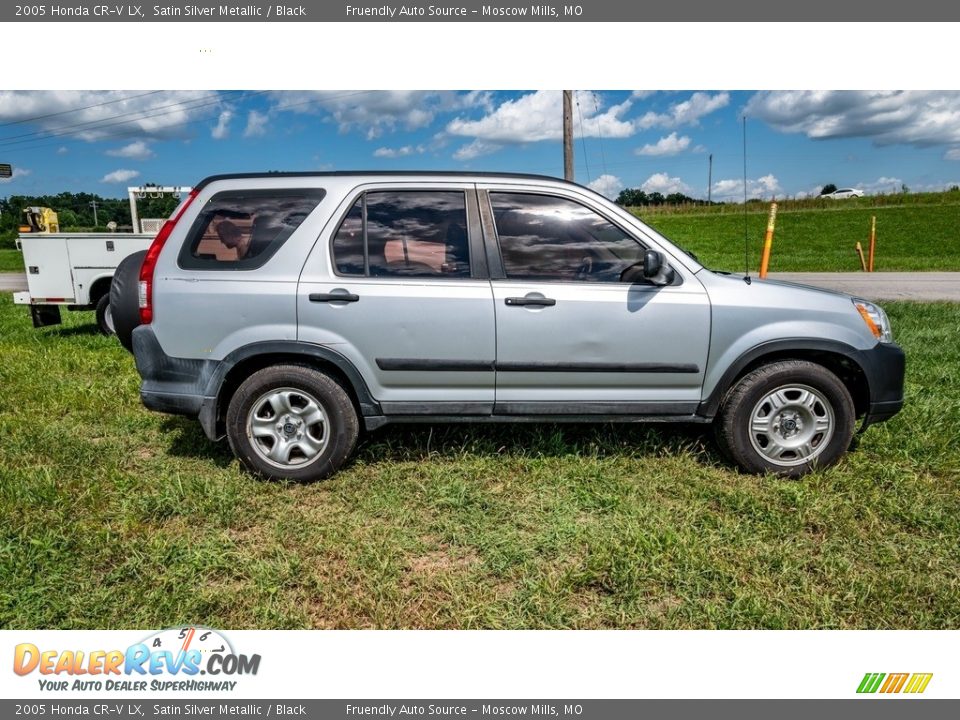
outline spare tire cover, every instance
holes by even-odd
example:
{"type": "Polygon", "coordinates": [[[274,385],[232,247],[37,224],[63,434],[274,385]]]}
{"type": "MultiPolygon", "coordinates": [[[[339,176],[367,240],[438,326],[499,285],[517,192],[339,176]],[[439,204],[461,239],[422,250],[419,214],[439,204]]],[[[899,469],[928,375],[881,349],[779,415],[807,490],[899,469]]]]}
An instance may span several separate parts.
{"type": "Polygon", "coordinates": [[[122,260],[116,269],[110,289],[110,304],[116,335],[122,346],[132,353],[132,332],[140,323],[138,288],[140,270],[147,251],[143,250],[133,253],[122,260]]]}

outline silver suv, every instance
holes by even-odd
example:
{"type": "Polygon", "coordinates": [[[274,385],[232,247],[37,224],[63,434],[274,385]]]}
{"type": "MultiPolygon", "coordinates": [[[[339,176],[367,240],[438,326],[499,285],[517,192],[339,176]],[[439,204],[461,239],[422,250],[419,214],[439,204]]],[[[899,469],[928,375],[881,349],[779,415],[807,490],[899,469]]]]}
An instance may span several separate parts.
{"type": "Polygon", "coordinates": [[[565,421],[714,423],[720,448],[745,471],[793,476],[837,462],[851,444],[858,418],[861,430],[898,412],[903,404],[904,354],[892,341],[887,315],[871,302],[812,288],[713,272],[638,219],[587,188],[546,177],[510,174],[333,172],[220,175],[200,182],[158,235],[133,280],[119,285],[139,290],[139,327],[119,335],[131,345],[142,380],[141,399],[149,409],[197,417],[211,441],[226,436],[236,456],[252,471],[275,479],[316,480],[332,475],[348,460],[360,433],[389,423],[565,421]]]}

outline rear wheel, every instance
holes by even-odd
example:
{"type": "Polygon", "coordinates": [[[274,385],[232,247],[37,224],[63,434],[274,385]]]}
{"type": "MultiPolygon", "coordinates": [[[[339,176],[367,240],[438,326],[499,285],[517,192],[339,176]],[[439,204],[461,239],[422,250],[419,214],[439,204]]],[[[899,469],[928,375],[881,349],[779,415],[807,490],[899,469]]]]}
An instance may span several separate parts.
{"type": "Polygon", "coordinates": [[[853,437],[856,417],[853,402],[848,390],[836,376],[824,367],[810,362],[790,360],[772,363],[754,370],[739,381],[724,400],[716,427],[718,443],[723,451],[744,470],[755,473],[771,473],[791,477],[799,477],[818,467],[834,465],[849,448],[853,437]]]}
{"type": "Polygon", "coordinates": [[[138,288],[140,269],[146,254],[146,250],[133,253],[122,260],[116,268],[111,284],[109,295],[110,311],[115,333],[122,346],[132,352],[132,332],[140,323],[138,288]]]}
{"type": "Polygon", "coordinates": [[[96,307],[96,319],[100,332],[105,335],[115,335],[115,330],[112,312],[110,305],[109,293],[103,295],[98,301],[96,307]]]}
{"type": "Polygon", "coordinates": [[[229,404],[226,419],[227,438],[234,453],[249,470],[264,477],[308,482],[324,479],[338,471],[354,448],[359,432],[359,421],[351,399],[343,388],[331,378],[311,368],[293,365],[269,367],[254,373],[240,385],[229,404]]]}

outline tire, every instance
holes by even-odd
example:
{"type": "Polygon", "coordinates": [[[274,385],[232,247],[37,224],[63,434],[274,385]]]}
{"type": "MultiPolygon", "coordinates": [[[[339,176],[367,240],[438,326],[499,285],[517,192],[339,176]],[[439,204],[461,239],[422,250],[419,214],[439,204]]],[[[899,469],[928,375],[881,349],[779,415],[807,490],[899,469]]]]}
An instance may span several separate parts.
{"type": "Polygon", "coordinates": [[[115,334],[113,318],[110,306],[110,301],[109,292],[100,297],[96,305],[96,321],[101,334],[109,336],[115,334]]]}
{"type": "Polygon", "coordinates": [[[307,482],[322,480],[336,473],[350,456],[359,435],[359,420],[351,399],[341,385],[328,376],[311,368],[295,365],[278,365],[257,371],[243,382],[230,400],[226,417],[226,432],[231,449],[246,468],[255,474],[266,478],[307,482]]]}
{"type": "Polygon", "coordinates": [[[138,289],[140,269],[146,254],[145,249],[132,254],[123,259],[117,267],[112,280],[109,296],[110,310],[113,321],[114,331],[122,346],[132,353],[132,332],[140,323],[138,289]]]}
{"type": "Polygon", "coordinates": [[[856,413],[850,392],[834,374],[822,366],[808,361],[786,360],[763,366],[747,374],[725,395],[715,427],[717,441],[722,451],[743,470],[756,474],[771,473],[786,477],[801,477],[816,468],[825,468],[837,463],[850,446],[854,434],[856,413]]]}

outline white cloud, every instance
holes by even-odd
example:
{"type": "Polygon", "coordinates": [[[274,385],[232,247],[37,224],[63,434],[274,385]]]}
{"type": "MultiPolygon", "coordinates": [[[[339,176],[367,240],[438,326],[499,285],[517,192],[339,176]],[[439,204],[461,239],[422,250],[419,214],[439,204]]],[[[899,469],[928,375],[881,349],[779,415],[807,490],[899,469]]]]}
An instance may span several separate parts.
{"type": "Polygon", "coordinates": [[[390,159],[410,156],[416,154],[422,154],[426,149],[421,145],[414,146],[410,145],[401,147],[397,148],[381,147],[375,150],[373,154],[374,157],[390,159]]]}
{"type": "Polygon", "coordinates": [[[100,182],[107,183],[123,183],[133,179],[141,175],[138,171],[126,169],[119,169],[105,175],[100,182]]]}
{"type": "Polygon", "coordinates": [[[679,192],[688,195],[692,193],[692,188],[684,182],[678,177],[672,177],[664,172],[652,174],[641,186],[641,190],[648,193],[658,192],[665,195],[679,192]]]}
{"type": "Polygon", "coordinates": [[[266,127],[268,120],[268,115],[252,109],[248,114],[246,127],[243,133],[244,137],[254,137],[266,135],[266,127]]]}
{"type": "Polygon", "coordinates": [[[59,155],[63,155],[68,154],[69,150],[66,146],[62,146],[57,149],[56,153],[59,155]]]}
{"type": "Polygon", "coordinates": [[[857,183],[854,187],[861,190],[868,195],[899,193],[904,185],[902,178],[883,176],[872,182],[861,183],[857,183]]]}
{"type": "Polygon", "coordinates": [[[369,139],[374,139],[400,128],[414,130],[428,126],[439,112],[453,112],[476,107],[487,109],[491,106],[492,94],[486,90],[461,93],[450,91],[413,91],[401,90],[379,91],[348,91],[279,91],[271,94],[273,105],[270,111],[317,115],[328,115],[342,133],[359,130],[369,139]]]}
{"type": "Polygon", "coordinates": [[[949,160],[960,161],[960,147],[955,147],[947,150],[944,155],[944,159],[949,160]]]}
{"type": "Polygon", "coordinates": [[[648,112],[634,122],[638,129],[649,129],[655,127],[679,127],[685,125],[698,125],[701,118],[727,106],[730,99],[728,92],[720,92],[713,95],[702,92],[695,92],[687,100],[672,104],[666,113],[648,112]]]}
{"type": "Polygon", "coordinates": [[[151,158],[154,154],[145,141],[138,140],[116,149],[107,150],[106,154],[110,156],[139,160],[145,160],[151,158]]]}
{"type": "MultiPolygon", "coordinates": [[[[747,179],[747,198],[768,200],[776,196],[781,196],[785,194],[777,178],[772,173],[756,179],[747,179]]],[[[744,193],[744,184],[742,179],[724,179],[716,182],[712,188],[712,196],[714,200],[732,202],[743,201],[744,193]]]]}
{"type": "Polygon", "coordinates": [[[631,92],[631,97],[635,99],[641,100],[651,96],[657,92],[653,90],[635,90],[631,92]]]}
{"type": "Polygon", "coordinates": [[[461,147],[454,153],[453,158],[462,161],[468,161],[484,155],[488,155],[499,150],[503,147],[501,144],[487,142],[479,139],[461,147]]]}
{"type": "Polygon", "coordinates": [[[166,91],[149,93],[129,91],[89,91],[83,90],[45,91],[0,91],[0,123],[20,122],[34,118],[41,118],[30,123],[30,132],[40,131],[44,134],[32,137],[53,137],[76,138],[89,141],[129,137],[133,135],[149,138],[176,138],[185,136],[185,124],[216,113],[219,95],[208,91],[166,91]]]}
{"type": "Polygon", "coordinates": [[[218,140],[224,139],[228,137],[230,131],[229,124],[234,114],[232,110],[228,109],[224,109],[219,115],[216,125],[211,129],[211,138],[218,140]]]}
{"type": "Polygon", "coordinates": [[[928,146],[960,143],[960,92],[952,91],[762,91],[751,97],[746,106],[746,115],[760,119],[783,132],[804,134],[813,139],[862,137],[872,139],[876,145],[905,144],[928,146]]]}
{"type": "MultiPolygon", "coordinates": [[[[478,119],[455,118],[447,124],[446,131],[449,135],[472,137],[490,144],[502,145],[562,139],[562,93],[558,91],[537,91],[503,102],[491,112],[478,119]]],[[[601,100],[592,93],[584,91],[576,91],[580,104],[580,112],[574,112],[574,131],[577,136],[589,137],[622,138],[631,136],[635,131],[632,121],[622,119],[633,103],[629,99],[603,111],[601,100]]]]}
{"type": "Polygon", "coordinates": [[[691,140],[688,136],[677,136],[677,132],[672,132],[669,136],[661,137],[655,144],[647,144],[640,148],[636,149],[636,154],[646,156],[671,156],[681,153],[689,147],[691,140]]]}
{"type": "Polygon", "coordinates": [[[620,178],[609,174],[604,174],[587,184],[589,188],[609,198],[613,199],[617,197],[624,186],[620,178]]]}
{"type": "Polygon", "coordinates": [[[14,166],[11,177],[7,178],[0,178],[0,184],[4,184],[11,183],[20,178],[31,174],[31,170],[23,168],[15,167],[14,166]]]}

